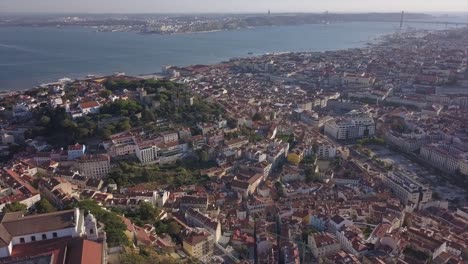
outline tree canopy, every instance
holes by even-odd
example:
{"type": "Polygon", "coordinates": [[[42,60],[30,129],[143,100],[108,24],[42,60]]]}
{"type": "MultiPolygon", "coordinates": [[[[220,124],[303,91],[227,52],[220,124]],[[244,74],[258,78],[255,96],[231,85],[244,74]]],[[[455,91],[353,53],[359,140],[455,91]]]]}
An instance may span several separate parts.
{"type": "Polygon", "coordinates": [[[153,183],[157,185],[167,185],[175,187],[183,185],[188,185],[198,183],[203,183],[207,179],[200,175],[198,170],[189,170],[177,164],[173,165],[167,165],[163,167],[156,165],[143,165],[132,163],[121,162],[118,167],[114,169],[110,172],[109,177],[111,179],[120,186],[124,186],[135,185],[145,183],[153,183]]]}
{"type": "Polygon", "coordinates": [[[191,258],[187,260],[176,260],[169,256],[159,254],[153,250],[149,248],[143,247],[139,247],[139,253],[132,252],[120,254],[120,263],[123,264],[175,264],[188,263],[192,264],[201,263],[197,260],[191,258]]]}
{"type": "Polygon", "coordinates": [[[130,116],[142,111],[143,108],[141,104],[134,100],[129,99],[127,100],[118,100],[114,102],[107,104],[103,105],[100,109],[100,114],[108,114],[114,116],[130,116]]]}
{"type": "Polygon", "coordinates": [[[35,204],[35,205],[37,212],[41,214],[46,213],[48,213],[56,211],[56,209],[47,199],[43,198],[40,198],[42,199],[35,204]]]}
{"type": "Polygon", "coordinates": [[[6,205],[5,206],[3,212],[21,212],[19,211],[26,212],[27,210],[27,206],[18,202],[12,202],[14,203],[10,203],[6,205]]]}

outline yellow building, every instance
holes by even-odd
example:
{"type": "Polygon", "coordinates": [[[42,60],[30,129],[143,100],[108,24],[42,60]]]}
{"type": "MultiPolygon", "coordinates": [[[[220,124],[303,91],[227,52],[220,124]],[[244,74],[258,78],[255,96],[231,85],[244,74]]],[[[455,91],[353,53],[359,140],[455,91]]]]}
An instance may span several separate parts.
{"type": "Polygon", "coordinates": [[[304,156],[304,151],[300,149],[294,149],[293,151],[288,154],[287,158],[290,163],[297,165],[303,160],[304,156]]]}
{"type": "Polygon", "coordinates": [[[208,258],[213,255],[214,243],[214,236],[207,231],[203,229],[197,228],[198,229],[187,230],[187,233],[183,241],[183,248],[186,253],[191,256],[199,259],[204,258],[208,258]]]}

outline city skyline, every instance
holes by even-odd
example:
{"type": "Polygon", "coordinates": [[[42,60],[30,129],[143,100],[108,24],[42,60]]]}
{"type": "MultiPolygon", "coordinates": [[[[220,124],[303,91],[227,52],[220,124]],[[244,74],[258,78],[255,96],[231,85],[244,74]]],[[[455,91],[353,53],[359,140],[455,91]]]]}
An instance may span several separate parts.
{"type": "Polygon", "coordinates": [[[217,1],[213,0],[203,0],[199,1],[191,0],[181,0],[168,2],[157,0],[136,0],[131,3],[124,0],[99,0],[95,1],[89,0],[74,1],[68,0],[43,0],[39,1],[27,0],[5,0],[0,3],[0,11],[5,12],[69,13],[260,13],[269,10],[273,13],[296,12],[323,12],[327,10],[331,12],[395,12],[403,10],[410,12],[468,12],[468,1],[462,0],[430,1],[432,3],[422,0],[414,0],[410,2],[404,0],[386,1],[373,1],[359,0],[349,1],[345,4],[340,0],[332,0],[325,2],[319,2],[300,0],[284,1],[272,0],[274,1],[260,0],[253,2],[245,0],[241,0],[233,2],[225,2],[221,4],[217,1]]]}
{"type": "Polygon", "coordinates": [[[253,263],[258,264],[305,263],[399,263],[468,264],[468,0],[57,0],[0,0],[0,215],[0,263],[127,264],[253,263]]]}

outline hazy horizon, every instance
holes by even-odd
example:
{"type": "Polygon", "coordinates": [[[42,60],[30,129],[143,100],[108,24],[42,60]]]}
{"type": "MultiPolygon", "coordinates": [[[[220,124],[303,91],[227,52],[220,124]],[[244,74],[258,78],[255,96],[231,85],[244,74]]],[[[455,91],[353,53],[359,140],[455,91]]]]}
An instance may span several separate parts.
{"type": "MultiPolygon", "coordinates": [[[[72,12],[60,11],[52,12],[30,11],[1,11],[0,9],[0,14],[17,15],[65,15],[258,15],[264,14],[269,11],[264,12],[193,12],[124,12],[72,12]]],[[[407,14],[416,14],[439,15],[468,15],[468,12],[445,11],[408,11],[404,10],[396,11],[390,11],[386,12],[382,11],[351,11],[348,12],[344,11],[341,12],[332,10],[323,10],[325,11],[295,12],[271,12],[272,15],[293,14],[322,14],[326,12],[333,14],[385,14],[400,13],[403,11],[407,14]]]]}
{"type": "Polygon", "coordinates": [[[383,0],[376,0],[372,1],[364,0],[329,0],[325,2],[317,2],[309,0],[242,0],[222,2],[218,0],[178,0],[169,2],[160,0],[135,0],[131,2],[127,0],[81,0],[77,1],[69,0],[1,0],[0,5],[0,13],[46,13],[50,14],[65,13],[110,14],[191,14],[222,14],[265,13],[269,9],[273,13],[318,13],[326,11],[337,13],[366,13],[370,12],[381,13],[388,13],[405,11],[415,13],[459,13],[468,12],[468,0],[438,0],[434,1],[420,0],[395,0],[391,1],[383,0]]]}

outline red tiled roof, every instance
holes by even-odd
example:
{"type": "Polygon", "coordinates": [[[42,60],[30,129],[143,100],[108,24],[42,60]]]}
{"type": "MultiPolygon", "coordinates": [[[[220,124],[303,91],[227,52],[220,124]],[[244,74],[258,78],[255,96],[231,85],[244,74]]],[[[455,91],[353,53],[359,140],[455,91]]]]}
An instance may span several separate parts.
{"type": "Polygon", "coordinates": [[[51,264],[102,264],[102,245],[98,243],[80,238],[65,237],[56,239],[40,241],[31,243],[15,245],[12,250],[11,257],[3,260],[7,260],[14,259],[14,260],[29,259],[33,257],[47,256],[51,256],[51,264]]]}
{"type": "Polygon", "coordinates": [[[66,251],[67,244],[74,239],[71,237],[66,237],[50,240],[40,241],[32,243],[15,245],[12,250],[11,257],[13,259],[23,259],[38,256],[43,256],[52,255],[52,260],[51,264],[60,264],[64,263],[66,251]]]}
{"type": "Polygon", "coordinates": [[[101,105],[96,101],[89,101],[91,102],[86,102],[80,103],[80,108],[82,109],[86,109],[91,108],[98,107],[101,105]]]}
{"type": "Polygon", "coordinates": [[[78,239],[80,240],[75,240],[69,243],[67,254],[68,254],[67,259],[67,264],[102,264],[102,253],[103,247],[100,243],[82,239],[78,239]]]}
{"type": "Polygon", "coordinates": [[[83,145],[81,145],[77,143],[78,144],[68,146],[68,150],[81,150],[83,149],[83,145]]]}

